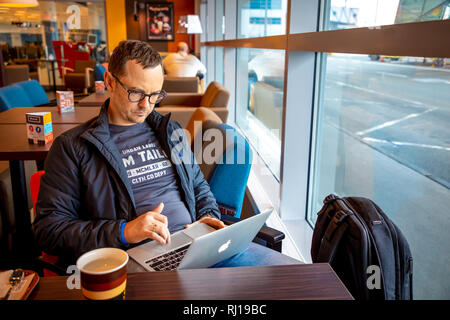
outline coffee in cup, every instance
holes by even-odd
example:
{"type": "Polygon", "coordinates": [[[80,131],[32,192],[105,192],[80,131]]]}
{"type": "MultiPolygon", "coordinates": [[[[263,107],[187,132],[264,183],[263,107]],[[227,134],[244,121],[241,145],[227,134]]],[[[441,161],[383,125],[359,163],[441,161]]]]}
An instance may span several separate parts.
{"type": "Polygon", "coordinates": [[[88,252],[82,255],[77,261],[77,267],[80,272],[81,287],[83,295],[88,299],[93,300],[125,299],[127,269],[127,265],[129,258],[127,253],[121,249],[113,248],[100,248],[88,252]]]}

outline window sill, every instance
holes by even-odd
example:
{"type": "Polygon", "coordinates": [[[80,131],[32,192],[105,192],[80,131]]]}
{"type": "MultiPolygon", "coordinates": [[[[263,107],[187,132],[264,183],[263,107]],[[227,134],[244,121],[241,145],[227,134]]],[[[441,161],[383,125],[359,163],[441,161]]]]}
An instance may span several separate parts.
{"type": "Polygon", "coordinates": [[[309,250],[311,243],[312,229],[305,220],[295,220],[283,221],[280,217],[275,205],[270,200],[261,184],[253,172],[251,172],[248,182],[247,187],[252,199],[258,210],[260,212],[272,207],[274,208],[274,212],[265,223],[270,227],[285,233],[285,238],[282,243],[282,253],[287,255],[304,263],[311,263],[309,250]]]}
{"type": "Polygon", "coordinates": [[[313,230],[305,219],[299,219],[297,220],[282,220],[285,226],[289,235],[291,236],[292,240],[296,245],[305,263],[312,263],[310,251],[312,239],[313,230]]]}

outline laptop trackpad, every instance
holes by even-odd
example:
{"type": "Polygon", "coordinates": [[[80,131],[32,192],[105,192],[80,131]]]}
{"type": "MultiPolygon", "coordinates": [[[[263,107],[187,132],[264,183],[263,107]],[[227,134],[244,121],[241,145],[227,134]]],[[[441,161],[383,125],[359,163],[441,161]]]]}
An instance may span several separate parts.
{"type": "Polygon", "coordinates": [[[205,223],[199,223],[182,231],[184,233],[193,239],[197,238],[204,235],[212,232],[216,230],[205,223]]]}

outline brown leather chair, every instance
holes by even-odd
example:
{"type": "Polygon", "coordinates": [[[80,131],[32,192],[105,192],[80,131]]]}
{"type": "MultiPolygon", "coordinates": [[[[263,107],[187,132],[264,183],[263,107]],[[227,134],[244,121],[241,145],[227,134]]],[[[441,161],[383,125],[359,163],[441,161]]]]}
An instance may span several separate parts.
{"type": "Polygon", "coordinates": [[[8,65],[4,67],[5,82],[5,86],[18,82],[25,81],[29,80],[30,76],[29,71],[29,67],[28,65],[20,64],[16,64],[14,65],[8,65]]]}
{"type": "Polygon", "coordinates": [[[76,60],[75,62],[74,69],[64,67],[64,78],[65,86],[66,90],[78,91],[83,91],[83,93],[88,93],[89,89],[93,87],[95,82],[94,75],[94,69],[96,62],[92,60],[76,60]],[[72,71],[72,73],[67,73],[67,71],[72,71]]]}
{"type": "Polygon", "coordinates": [[[38,60],[36,59],[14,59],[13,58],[14,64],[21,65],[28,65],[29,67],[29,77],[31,80],[35,80],[39,82],[38,65],[38,60]]]}
{"type": "Polygon", "coordinates": [[[250,109],[257,118],[270,129],[276,129],[281,131],[283,96],[283,90],[263,81],[258,81],[253,84],[251,88],[250,103],[250,109]]]}
{"type": "Polygon", "coordinates": [[[211,82],[208,86],[204,94],[188,93],[168,93],[167,97],[161,102],[156,110],[160,113],[165,114],[171,112],[172,114],[172,119],[178,122],[184,128],[186,128],[189,121],[194,112],[200,107],[204,107],[208,108],[216,113],[225,124],[228,116],[228,111],[227,106],[229,98],[229,91],[218,82],[211,82]]]}
{"type": "Polygon", "coordinates": [[[173,77],[165,76],[164,78],[163,89],[164,90],[169,93],[169,92],[188,93],[197,93],[199,84],[198,79],[197,77],[173,77]]]}
{"type": "Polygon", "coordinates": [[[222,121],[218,115],[213,111],[209,108],[203,107],[198,107],[194,112],[191,117],[185,129],[189,132],[189,142],[193,150],[194,139],[201,141],[202,137],[201,135],[203,130],[203,124],[209,121],[212,121],[218,123],[222,123],[222,121]]]}

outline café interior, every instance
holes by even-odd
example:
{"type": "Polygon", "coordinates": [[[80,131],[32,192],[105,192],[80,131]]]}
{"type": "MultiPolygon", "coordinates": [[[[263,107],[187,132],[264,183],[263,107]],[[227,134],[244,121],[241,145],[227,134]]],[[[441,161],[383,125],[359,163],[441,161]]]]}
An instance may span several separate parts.
{"type": "MultiPolygon", "coordinates": [[[[157,113],[167,114],[193,137],[199,134],[193,121],[201,122],[200,128],[215,127],[230,130],[241,140],[247,157],[243,164],[232,166],[202,164],[200,168],[210,186],[226,225],[250,218],[270,208],[274,210],[252,241],[286,257],[286,266],[232,268],[229,277],[242,277],[242,284],[232,283],[229,289],[220,293],[210,289],[187,288],[184,297],[174,288],[164,299],[364,299],[341,276],[331,261],[317,259],[313,249],[321,213],[331,194],[341,197],[365,197],[376,202],[404,233],[414,258],[414,274],[407,270],[413,284],[406,285],[416,299],[450,299],[450,284],[447,274],[450,253],[444,244],[450,242],[448,208],[450,204],[448,126],[450,57],[449,32],[450,1],[397,1],[356,1],[321,0],[307,1],[281,0],[92,0],[88,1],[50,0],[0,0],[0,238],[1,270],[25,269],[25,276],[35,275],[18,299],[76,299],[84,297],[79,290],[68,290],[65,284],[70,271],[58,267],[57,258],[34,247],[32,228],[41,177],[45,172],[45,160],[55,137],[96,117],[109,94],[103,81],[113,49],[123,40],[139,40],[147,42],[164,58],[177,51],[177,44],[183,41],[206,68],[206,73],[190,77],[164,77],[163,89],[168,95],[158,104],[157,113]],[[39,144],[26,136],[30,125],[26,113],[51,112],[52,139],[39,144]],[[417,90],[404,96],[401,81],[410,81],[417,90]],[[407,124],[447,108],[447,115],[407,124]],[[69,92],[70,110],[63,111],[64,92],[69,92]],[[406,125],[381,137],[384,128],[394,128],[399,123],[406,125]],[[271,278],[259,270],[267,270],[279,275],[271,278]],[[427,126],[435,120],[441,130],[427,126]],[[266,291],[257,284],[278,289],[266,291]],[[292,280],[283,283],[282,273],[292,280]],[[419,139],[409,143],[408,136],[419,139]],[[420,148],[416,152],[402,148],[420,148]],[[392,87],[385,84],[393,79],[392,87]]],[[[128,273],[127,299],[152,299],[157,298],[138,289],[153,280],[128,273]]],[[[228,280],[211,275],[209,281],[219,286],[228,280]]],[[[171,272],[188,272],[181,270],[164,273],[167,281],[173,281],[171,272]]],[[[192,273],[194,279],[208,277],[200,273],[192,273]]]]}

